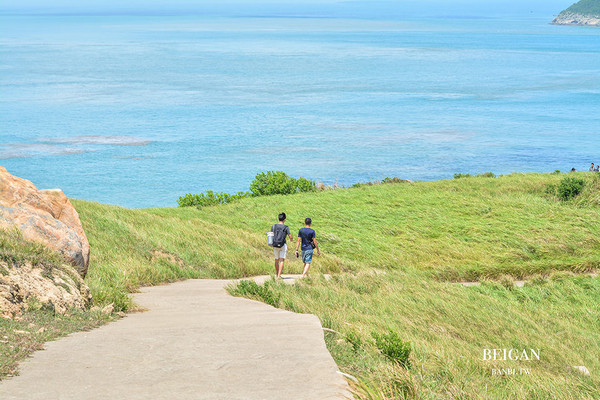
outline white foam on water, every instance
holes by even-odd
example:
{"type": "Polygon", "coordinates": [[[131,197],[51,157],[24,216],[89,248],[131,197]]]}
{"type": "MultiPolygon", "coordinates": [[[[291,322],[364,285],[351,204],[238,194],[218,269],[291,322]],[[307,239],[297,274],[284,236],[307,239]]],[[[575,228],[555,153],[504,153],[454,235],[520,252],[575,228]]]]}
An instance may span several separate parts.
{"type": "Polygon", "coordinates": [[[50,144],[40,143],[9,143],[2,146],[7,150],[0,152],[0,158],[18,158],[29,157],[37,155],[68,155],[85,153],[87,150],[75,147],[68,147],[50,144]]]}
{"type": "Polygon", "coordinates": [[[107,145],[130,146],[143,146],[148,145],[152,141],[136,137],[122,136],[96,135],[88,135],[86,136],[81,136],[57,138],[42,138],[36,139],[37,142],[48,143],[70,144],[77,145],[87,144],[98,145],[107,145]]]}

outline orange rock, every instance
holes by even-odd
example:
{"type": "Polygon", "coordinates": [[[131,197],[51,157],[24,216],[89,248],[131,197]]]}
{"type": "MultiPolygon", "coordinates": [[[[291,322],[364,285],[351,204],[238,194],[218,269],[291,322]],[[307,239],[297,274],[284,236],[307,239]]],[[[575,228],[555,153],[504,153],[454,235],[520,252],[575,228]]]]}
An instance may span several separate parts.
{"type": "Polygon", "coordinates": [[[38,190],[32,182],[14,176],[7,172],[5,168],[0,166],[0,229],[19,229],[24,239],[43,243],[50,248],[61,252],[78,270],[81,276],[85,277],[88,267],[90,250],[89,243],[81,224],[78,214],[64,193],[60,189],[44,190],[38,190]]]}

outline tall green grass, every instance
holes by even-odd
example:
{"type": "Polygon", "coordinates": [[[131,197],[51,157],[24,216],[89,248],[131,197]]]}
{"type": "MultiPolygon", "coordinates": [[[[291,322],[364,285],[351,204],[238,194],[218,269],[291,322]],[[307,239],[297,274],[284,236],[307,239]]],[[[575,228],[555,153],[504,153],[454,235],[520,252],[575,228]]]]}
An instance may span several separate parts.
{"type": "MultiPolygon", "coordinates": [[[[553,271],[586,272],[600,267],[600,221],[597,204],[597,175],[581,173],[588,183],[581,196],[569,202],[560,202],[545,193],[547,185],[558,183],[562,177],[554,174],[516,174],[494,178],[477,177],[433,182],[398,183],[297,194],[292,196],[274,196],[243,199],[233,204],[202,208],[167,208],[134,210],[73,199],[91,244],[91,264],[87,280],[98,303],[113,303],[122,311],[132,306],[126,294],[138,287],[188,278],[233,278],[272,273],[271,249],[266,246],[265,233],[276,220],[276,214],[285,211],[294,237],[306,217],[311,217],[324,255],[315,261],[315,268],[322,273],[355,272],[369,269],[415,271],[425,272],[430,279],[458,281],[500,277],[506,275],[518,278],[553,271]]],[[[285,272],[301,272],[301,263],[293,257],[288,259],[285,272]]]]}
{"type": "Polygon", "coordinates": [[[232,293],[260,300],[264,297],[279,300],[276,306],[296,312],[316,314],[330,331],[325,332],[327,345],[342,371],[361,379],[364,398],[465,399],[597,399],[600,395],[600,310],[600,279],[587,276],[572,276],[568,273],[556,273],[548,278],[538,277],[524,287],[516,287],[488,281],[479,286],[467,287],[457,284],[433,281],[422,273],[391,271],[385,274],[364,271],[357,274],[336,275],[330,280],[314,278],[291,287],[285,284],[269,285],[264,292],[245,293],[243,285],[232,289],[232,293]],[[384,334],[391,330],[397,332],[401,339],[411,344],[410,368],[403,368],[378,350],[372,334],[384,334]],[[483,351],[487,348],[540,349],[541,361],[483,361],[483,351]],[[492,369],[529,368],[529,375],[493,376],[492,369]],[[589,377],[583,376],[572,367],[584,365],[593,373],[589,377]]]}
{"type": "MultiPolygon", "coordinates": [[[[292,287],[272,282],[262,288],[248,283],[231,289],[234,294],[247,296],[293,311],[317,314],[328,330],[325,334],[327,345],[342,370],[360,379],[354,386],[358,398],[457,399],[599,399],[600,341],[600,278],[573,275],[597,270],[600,264],[599,174],[580,173],[571,175],[585,180],[583,191],[574,199],[562,202],[547,192],[548,185],[557,185],[565,174],[513,174],[496,178],[483,176],[433,182],[401,182],[292,195],[242,199],[237,203],[201,208],[169,208],[134,210],[74,200],[92,248],[88,282],[97,303],[114,303],[118,311],[133,308],[128,293],[139,287],[188,278],[235,278],[273,273],[273,260],[264,234],[284,210],[294,236],[306,217],[311,217],[324,256],[313,259],[312,278],[292,287]],[[380,353],[373,338],[391,331],[397,332],[401,341],[411,347],[406,368],[380,353]],[[540,348],[540,362],[482,361],[483,348],[540,348]],[[530,375],[492,376],[492,368],[530,368],[530,375]],[[584,364],[592,373],[588,378],[571,367],[584,364]],[[529,278],[529,283],[522,288],[512,286],[513,279],[529,278]],[[464,287],[455,281],[484,281],[480,286],[464,287]],[[329,282],[319,276],[324,272],[334,275],[329,282]]],[[[301,273],[302,263],[293,257],[287,260],[284,273],[301,273]]]]}

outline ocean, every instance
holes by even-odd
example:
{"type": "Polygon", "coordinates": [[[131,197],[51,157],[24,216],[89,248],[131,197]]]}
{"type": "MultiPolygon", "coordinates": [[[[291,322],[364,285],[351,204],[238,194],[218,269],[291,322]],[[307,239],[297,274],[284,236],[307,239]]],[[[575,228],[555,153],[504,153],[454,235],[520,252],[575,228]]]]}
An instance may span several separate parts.
{"type": "Polygon", "coordinates": [[[260,17],[93,15],[4,16],[0,16],[0,164],[15,175],[31,180],[40,188],[62,188],[69,197],[133,207],[175,206],[178,196],[210,190],[232,192],[246,190],[258,171],[277,170],[327,183],[345,185],[392,176],[414,180],[449,179],[456,173],[550,172],[587,169],[591,162],[600,163],[600,29],[548,25],[553,16],[478,18],[402,18],[260,17]]]}

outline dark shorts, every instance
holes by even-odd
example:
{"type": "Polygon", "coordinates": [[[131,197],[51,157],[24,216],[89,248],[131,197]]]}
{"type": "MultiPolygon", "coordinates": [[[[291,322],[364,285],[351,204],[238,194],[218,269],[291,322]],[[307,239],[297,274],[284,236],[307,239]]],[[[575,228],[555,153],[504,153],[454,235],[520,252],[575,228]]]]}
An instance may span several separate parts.
{"type": "Polygon", "coordinates": [[[303,250],[302,253],[302,259],[303,263],[312,263],[313,251],[312,249],[309,250],[303,250]]]}

